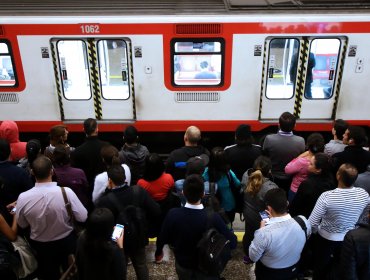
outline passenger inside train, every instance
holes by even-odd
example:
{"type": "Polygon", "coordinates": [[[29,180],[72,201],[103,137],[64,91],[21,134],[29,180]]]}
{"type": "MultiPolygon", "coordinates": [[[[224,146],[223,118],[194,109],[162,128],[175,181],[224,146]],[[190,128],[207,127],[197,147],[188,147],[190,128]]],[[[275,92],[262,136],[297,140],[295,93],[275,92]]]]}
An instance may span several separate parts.
{"type": "MultiPolygon", "coordinates": [[[[235,212],[235,198],[231,188],[239,186],[239,180],[230,167],[239,155],[229,152],[230,147],[207,147],[200,146],[201,130],[191,125],[184,134],[184,147],[177,149],[168,156],[148,153],[143,174],[138,172],[138,186],[127,181],[130,165],[122,164],[117,148],[98,139],[97,120],[89,118],[85,120],[84,127],[87,138],[85,143],[72,143],[79,148],[68,150],[63,146],[55,145],[53,161],[43,155],[35,145],[37,152],[32,154],[28,173],[12,159],[10,145],[6,139],[0,139],[0,275],[1,279],[62,279],[78,274],[80,279],[163,279],[164,275],[181,279],[308,279],[339,279],[340,275],[350,279],[369,279],[370,242],[362,236],[369,235],[369,213],[370,207],[368,171],[370,167],[367,151],[362,148],[368,145],[365,131],[359,126],[349,126],[342,120],[334,121],[333,136],[340,150],[330,154],[327,147],[325,155],[322,135],[314,136],[319,138],[320,149],[313,153],[311,140],[295,135],[293,131],[296,119],[291,113],[285,111],[280,117],[279,132],[267,136],[263,143],[263,154],[254,159],[252,171],[248,160],[244,166],[238,164],[238,172],[244,173],[240,191],[243,195],[245,222],[240,223],[235,212]],[[296,181],[297,191],[289,204],[287,191],[291,187],[292,175],[286,172],[290,159],[312,153],[305,161],[305,176],[296,181]],[[175,187],[182,195],[183,203],[170,209],[167,214],[161,214],[161,203],[172,196],[175,187]],[[215,267],[205,259],[198,261],[203,249],[212,249],[220,265],[215,267]],[[34,254],[26,254],[14,239],[15,232],[21,239],[26,237],[34,254]],[[87,171],[95,183],[98,177],[104,175],[105,181],[99,185],[99,197],[92,197],[96,184],[88,185],[87,171]],[[83,196],[72,178],[76,171],[83,180],[83,196]],[[117,228],[123,228],[112,242],[113,224],[117,228]],[[101,160],[106,164],[103,173],[98,174],[101,160]],[[213,247],[211,240],[218,240],[225,245],[213,247]],[[217,200],[218,210],[209,201],[210,196],[217,200]],[[29,263],[38,264],[37,269],[27,270],[29,263]],[[67,262],[73,254],[78,261],[67,262]],[[15,262],[4,262],[4,260],[15,257],[15,262]],[[69,151],[74,159],[69,163],[69,151]],[[104,268],[92,274],[98,266],[104,268]],[[165,173],[164,159],[169,173],[165,173]],[[231,222],[235,219],[231,226],[221,213],[231,222]],[[207,148],[212,150],[209,158],[207,148]]],[[[260,147],[254,146],[250,129],[247,125],[236,127],[237,146],[247,136],[249,148],[260,154],[260,147]]],[[[26,145],[36,144],[41,142],[34,139],[26,145]]],[[[44,145],[42,151],[50,146],[44,145]]]]}

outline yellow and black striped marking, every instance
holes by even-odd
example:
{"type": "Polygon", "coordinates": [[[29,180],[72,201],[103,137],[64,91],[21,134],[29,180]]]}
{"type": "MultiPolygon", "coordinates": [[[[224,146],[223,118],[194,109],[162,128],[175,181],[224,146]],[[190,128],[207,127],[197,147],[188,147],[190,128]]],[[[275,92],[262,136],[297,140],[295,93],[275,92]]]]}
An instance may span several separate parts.
{"type": "Polygon", "coordinates": [[[66,120],[65,119],[63,104],[62,99],[61,84],[60,80],[61,81],[58,69],[58,60],[56,52],[54,43],[51,43],[51,48],[53,63],[54,72],[56,84],[57,93],[58,95],[58,100],[60,112],[60,116],[62,121],[66,120]]]}
{"type": "Polygon", "coordinates": [[[96,41],[95,39],[88,39],[88,56],[90,68],[90,78],[92,85],[93,94],[94,102],[95,117],[97,120],[101,120],[102,118],[101,90],[100,83],[98,68],[97,58],[96,41]]]}
{"type": "Polygon", "coordinates": [[[300,116],[302,104],[305,88],[305,84],[307,72],[309,56],[309,40],[307,39],[302,39],[300,45],[300,51],[299,56],[300,66],[297,65],[298,70],[297,73],[295,91],[295,96],[294,113],[293,111],[294,116],[298,119],[300,116]]]}
{"type": "Polygon", "coordinates": [[[261,82],[262,80],[261,87],[260,104],[259,110],[259,114],[258,119],[261,119],[262,109],[262,103],[264,94],[265,82],[266,84],[265,77],[265,70],[267,53],[267,41],[265,41],[263,53],[263,58],[262,73],[262,77],[261,82]]]}
{"type": "Polygon", "coordinates": [[[132,46],[130,42],[127,42],[128,58],[130,65],[129,69],[130,85],[132,98],[133,114],[133,120],[136,120],[136,106],[135,97],[134,78],[133,69],[133,65],[132,58],[133,60],[132,53],[132,46]]]}
{"type": "Polygon", "coordinates": [[[342,42],[343,47],[340,58],[338,67],[337,68],[337,80],[333,95],[334,95],[334,101],[333,108],[332,112],[331,119],[335,119],[339,96],[340,89],[342,78],[343,71],[344,67],[344,62],[346,54],[348,44],[346,39],[342,40],[342,42]]]}

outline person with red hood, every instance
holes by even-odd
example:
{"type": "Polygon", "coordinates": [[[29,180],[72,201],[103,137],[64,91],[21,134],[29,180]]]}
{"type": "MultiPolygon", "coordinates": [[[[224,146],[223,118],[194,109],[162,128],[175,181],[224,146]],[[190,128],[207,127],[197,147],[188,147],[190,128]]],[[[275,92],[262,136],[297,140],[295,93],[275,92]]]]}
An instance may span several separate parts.
{"type": "Polygon", "coordinates": [[[17,124],[14,121],[6,120],[0,124],[0,138],[7,140],[10,145],[11,149],[10,161],[17,161],[22,158],[26,156],[26,148],[27,142],[23,142],[19,141],[19,132],[17,124]]]}

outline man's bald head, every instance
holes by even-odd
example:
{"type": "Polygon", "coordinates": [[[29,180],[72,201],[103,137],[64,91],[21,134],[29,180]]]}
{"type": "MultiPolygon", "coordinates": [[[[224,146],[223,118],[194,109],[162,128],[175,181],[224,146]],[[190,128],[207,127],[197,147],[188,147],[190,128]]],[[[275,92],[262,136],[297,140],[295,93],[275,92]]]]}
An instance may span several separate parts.
{"type": "Polygon", "coordinates": [[[197,144],[201,139],[201,132],[199,128],[195,126],[189,126],[186,131],[185,134],[185,142],[187,142],[192,145],[197,145],[197,144]]]}

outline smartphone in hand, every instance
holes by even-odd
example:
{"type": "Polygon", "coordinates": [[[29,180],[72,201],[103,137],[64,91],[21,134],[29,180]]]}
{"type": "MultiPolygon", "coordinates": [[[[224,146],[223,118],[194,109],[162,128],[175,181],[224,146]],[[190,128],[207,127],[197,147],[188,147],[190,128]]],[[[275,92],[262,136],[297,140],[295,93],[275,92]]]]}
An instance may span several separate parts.
{"type": "Polygon", "coordinates": [[[268,222],[270,218],[269,219],[269,215],[266,211],[262,211],[258,213],[260,214],[262,220],[266,222],[268,222]]]}
{"type": "Polygon", "coordinates": [[[124,226],[125,225],[117,224],[116,225],[112,234],[112,237],[111,237],[113,241],[117,241],[118,238],[123,234],[124,226]]]}

